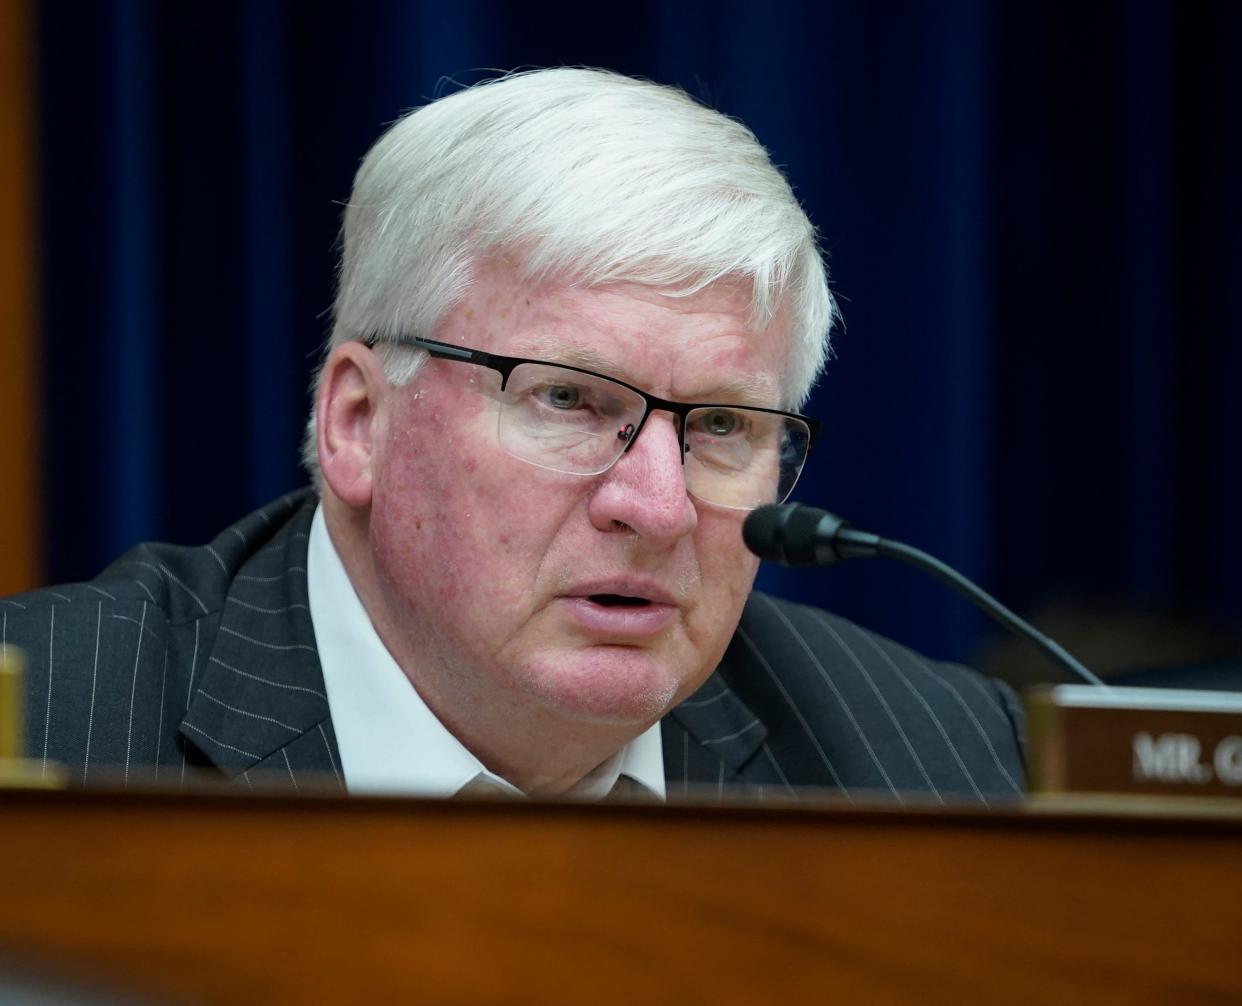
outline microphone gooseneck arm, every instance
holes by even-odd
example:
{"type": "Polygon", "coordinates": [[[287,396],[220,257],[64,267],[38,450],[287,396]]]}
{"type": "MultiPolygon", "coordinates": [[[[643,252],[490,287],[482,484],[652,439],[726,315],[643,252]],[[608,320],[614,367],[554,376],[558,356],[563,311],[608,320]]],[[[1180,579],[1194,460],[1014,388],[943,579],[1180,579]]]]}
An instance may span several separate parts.
{"type": "Polygon", "coordinates": [[[880,555],[901,560],[926,572],[964,596],[1006,629],[1031,641],[1048,657],[1076,678],[1089,684],[1107,688],[1106,684],[1058,643],[1034,627],[973,582],[937,558],[915,547],[853,528],[843,519],[826,511],[798,504],[759,507],[747,517],[742,534],[749,549],[762,559],[768,559],[786,565],[827,565],[849,558],[880,555]]]}
{"type": "Polygon", "coordinates": [[[1057,642],[1040,631],[966,577],[928,553],[900,542],[879,537],[876,554],[900,559],[926,572],[966,597],[997,622],[1010,631],[1031,641],[1048,657],[1085,683],[1105,687],[1105,683],[1057,642]]]}

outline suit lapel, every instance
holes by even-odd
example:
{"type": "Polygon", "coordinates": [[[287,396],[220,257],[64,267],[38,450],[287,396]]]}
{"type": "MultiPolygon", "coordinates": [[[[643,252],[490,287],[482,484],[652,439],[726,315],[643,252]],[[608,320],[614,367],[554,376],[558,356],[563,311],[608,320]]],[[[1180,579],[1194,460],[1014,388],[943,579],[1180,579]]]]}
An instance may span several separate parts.
{"type": "Polygon", "coordinates": [[[251,777],[255,771],[272,770],[296,785],[299,775],[315,773],[339,780],[339,759],[310,615],[306,579],[307,538],[314,511],[314,498],[303,493],[278,501],[227,530],[208,546],[230,576],[226,597],[206,654],[195,663],[201,669],[191,701],[180,732],[227,775],[251,777]]]}
{"type": "Polygon", "coordinates": [[[755,714],[729,687],[721,671],[727,667],[730,658],[727,653],[725,660],[696,693],[672,710],[663,722],[661,731],[664,754],[666,782],[670,793],[700,791],[714,785],[721,794],[725,787],[735,787],[743,783],[742,770],[753,758],[767,736],[767,729],[755,714]]]}

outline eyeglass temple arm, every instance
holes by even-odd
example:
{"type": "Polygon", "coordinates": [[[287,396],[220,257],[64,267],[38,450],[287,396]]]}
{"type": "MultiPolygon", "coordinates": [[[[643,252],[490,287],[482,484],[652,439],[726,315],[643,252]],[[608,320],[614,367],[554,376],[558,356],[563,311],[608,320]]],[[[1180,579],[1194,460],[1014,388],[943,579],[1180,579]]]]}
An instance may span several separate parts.
{"type": "Polygon", "coordinates": [[[455,346],[434,340],[415,337],[409,340],[416,346],[425,350],[434,357],[470,362],[484,363],[490,355],[479,351],[455,346]]]}
{"type": "Polygon", "coordinates": [[[430,356],[460,362],[465,362],[482,366],[497,371],[502,377],[501,388],[505,388],[515,366],[526,361],[516,358],[503,356],[465,347],[455,346],[434,340],[415,337],[410,341],[415,345],[426,350],[430,356]]]}

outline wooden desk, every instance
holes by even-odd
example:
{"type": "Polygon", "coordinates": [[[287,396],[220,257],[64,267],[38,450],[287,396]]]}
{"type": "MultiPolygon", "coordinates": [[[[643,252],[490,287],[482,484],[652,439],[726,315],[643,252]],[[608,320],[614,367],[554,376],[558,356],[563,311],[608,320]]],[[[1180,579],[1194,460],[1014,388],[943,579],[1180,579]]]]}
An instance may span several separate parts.
{"type": "Polygon", "coordinates": [[[1191,813],[1152,801],[1137,810],[1016,809],[990,813],[814,807],[710,807],[584,806],[114,793],[12,792],[0,795],[0,888],[4,893],[0,951],[11,961],[39,962],[54,974],[96,976],[170,1002],[695,1003],[830,1001],[849,1003],[1110,1003],[1242,1001],[1242,818],[1228,811],[1191,813]]]}

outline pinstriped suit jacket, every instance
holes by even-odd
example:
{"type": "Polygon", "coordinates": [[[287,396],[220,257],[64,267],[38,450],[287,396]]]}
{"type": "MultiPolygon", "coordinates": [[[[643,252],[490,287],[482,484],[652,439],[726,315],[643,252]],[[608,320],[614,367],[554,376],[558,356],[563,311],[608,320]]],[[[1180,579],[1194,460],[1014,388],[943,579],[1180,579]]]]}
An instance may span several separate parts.
{"type": "MultiPolygon", "coordinates": [[[[341,782],[341,768],[310,617],[306,581],[307,539],[316,497],[306,490],[277,500],[197,549],[147,543],[129,552],[90,583],[66,585],[0,600],[0,639],[27,652],[27,748],[30,757],[64,765],[77,780],[117,779],[180,783],[203,770],[251,785],[258,776],[296,787],[314,779],[341,782]]],[[[817,787],[857,794],[927,794],[933,798],[982,801],[1018,795],[1023,784],[1018,706],[1008,688],[957,666],[930,663],[913,652],[822,611],[754,594],[720,666],[695,695],[670,712],[661,725],[669,791],[722,793],[742,786],[759,794],[817,787]]]]}

